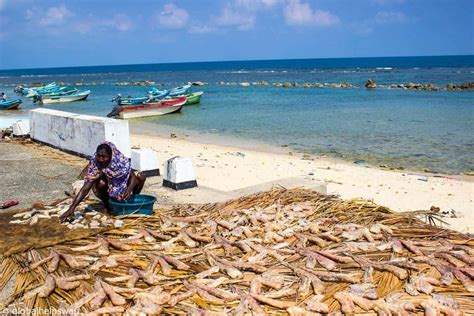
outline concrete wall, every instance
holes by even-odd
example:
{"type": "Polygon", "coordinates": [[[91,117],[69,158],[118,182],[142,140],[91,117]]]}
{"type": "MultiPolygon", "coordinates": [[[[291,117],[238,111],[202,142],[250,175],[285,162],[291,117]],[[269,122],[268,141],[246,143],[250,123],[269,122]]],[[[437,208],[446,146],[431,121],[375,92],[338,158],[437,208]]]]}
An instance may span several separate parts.
{"type": "Polygon", "coordinates": [[[29,111],[30,118],[31,138],[51,145],[60,149],[88,156],[93,154],[98,144],[104,141],[109,141],[115,144],[120,151],[129,158],[131,153],[128,121],[85,115],[81,115],[73,113],[41,108],[29,111]]]}

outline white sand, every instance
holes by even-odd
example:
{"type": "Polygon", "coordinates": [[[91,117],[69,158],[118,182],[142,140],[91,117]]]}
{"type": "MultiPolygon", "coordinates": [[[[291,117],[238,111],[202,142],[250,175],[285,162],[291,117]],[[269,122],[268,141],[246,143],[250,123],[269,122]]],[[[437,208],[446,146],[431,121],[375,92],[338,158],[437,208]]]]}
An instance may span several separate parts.
{"type": "Polygon", "coordinates": [[[174,156],[188,157],[192,159],[199,184],[224,191],[230,191],[284,178],[295,177],[327,182],[328,194],[336,194],[345,199],[363,198],[397,211],[427,210],[432,206],[440,207],[442,212],[454,210],[457,218],[445,218],[450,224],[450,228],[466,233],[474,233],[474,179],[468,177],[431,175],[384,170],[366,167],[322,157],[310,157],[314,160],[306,160],[300,155],[278,154],[252,151],[218,145],[200,144],[180,138],[169,138],[136,134],[131,137],[132,145],[142,148],[151,148],[156,151],[160,163],[174,156]]]}

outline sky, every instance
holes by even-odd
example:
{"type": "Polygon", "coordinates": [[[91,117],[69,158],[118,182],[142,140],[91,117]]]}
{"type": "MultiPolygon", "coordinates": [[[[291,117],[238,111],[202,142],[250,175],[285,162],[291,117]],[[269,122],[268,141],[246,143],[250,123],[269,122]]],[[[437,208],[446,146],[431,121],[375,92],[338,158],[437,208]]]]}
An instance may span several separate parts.
{"type": "Polygon", "coordinates": [[[37,68],[100,65],[209,61],[314,58],[401,56],[474,55],[474,0],[174,0],[0,0],[0,69],[37,68]]]}

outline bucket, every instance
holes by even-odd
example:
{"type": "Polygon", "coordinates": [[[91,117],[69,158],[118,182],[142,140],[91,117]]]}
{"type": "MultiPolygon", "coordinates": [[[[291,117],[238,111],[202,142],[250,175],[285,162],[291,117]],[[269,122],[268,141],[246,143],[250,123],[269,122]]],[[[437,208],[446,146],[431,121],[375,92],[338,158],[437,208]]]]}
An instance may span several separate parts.
{"type": "Polygon", "coordinates": [[[126,201],[117,201],[110,199],[109,202],[112,207],[112,215],[142,214],[149,215],[153,214],[153,206],[156,201],[156,197],[149,195],[145,195],[139,194],[137,195],[133,195],[131,199],[126,201]]]}

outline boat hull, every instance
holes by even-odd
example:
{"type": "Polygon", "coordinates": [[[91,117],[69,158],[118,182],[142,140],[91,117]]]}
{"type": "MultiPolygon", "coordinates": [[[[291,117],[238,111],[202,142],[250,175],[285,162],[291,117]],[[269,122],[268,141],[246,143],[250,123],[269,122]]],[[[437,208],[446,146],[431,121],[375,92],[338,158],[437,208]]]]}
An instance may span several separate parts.
{"type": "Polygon", "coordinates": [[[136,98],[125,98],[120,100],[120,105],[134,105],[143,104],[147,99],[147,97],[140,97],[136,98]]]}
{"type": "Polygon", "coordinates": [[[43,96],[41,97],[45,97],[49,98],[52,97],[69,95],[78,93],[79,90],[74,88],[68,90],[68,89],[56,91],[41,93],[36,92],[32,91],[32,93],[27,94],[26,97],[29,98],[33,98],[33,99],[39,95],[43,96]]]}
{"type": "Polygon", "coordinates": [[[121,119],[138,118],[142,117],[159,116],[169,114],[181,111],[182,108],[186,102],[185,97],[177,99],[169,100],[146,104],[138,106],[126,107],[123,108],[118,115],[121,119]]]}
{"type": "Polygon", "coordinates": [[[13,99],[15,100],[4,101],[0,101],[0,110],[14,110],[18,109],[18,108],[22,102],[22,100],[20,99],[13,99]]]}
{"type": "Polygon", "coordinates": [[[200,92],[190,93],[192,94],[185,95],[187,101],[186,101],[185,105],[189,105],[196,104],[200,103],[201,96],[205,93],[201,91],[200,92]]]}
{"type": "Polygon", "coordinates": [[[45,85],[47,86],[33,87],[22,87],[17,90],[20,93],[24,95],[26,95],[31,92],[29,91],[31,90],[37,91],[40,90],[52,90],[60,87],[54,82],[52,83],[45,85]]]}
{"type": "Polygon", "coordinates": [[[123,111],[119,113],[119,118],[124,119],[139,118],[143,117],[158,116],[174,113],[181,111],[183,105],[178,105],[180,106],[168,106],[160,108],[151,108],[154,106],[150,106],[149,105],[150,109],[146,109],[135,111],[123,111]]]}
{"type": "Polygon", "coordinates": [[[186,85],[184,86],[176,87],[169,90],[158,90],[155,88],[151,88],[153,89],[148,92],[152,94],[153,94],[155,98],[174,97],[182,96],[183,95],[187,93],[187,92],[191,87],[191,85],[186,85]]]}
{"type": "Polygon", "coordinates": [[[70,102],[79,101],[87,99],[88,95],[90,94],[90,90],[76,94],[70,95],[58,96],[42,98],[40,102],[43,104],[47,104],[62,103],[70,102]]]}

